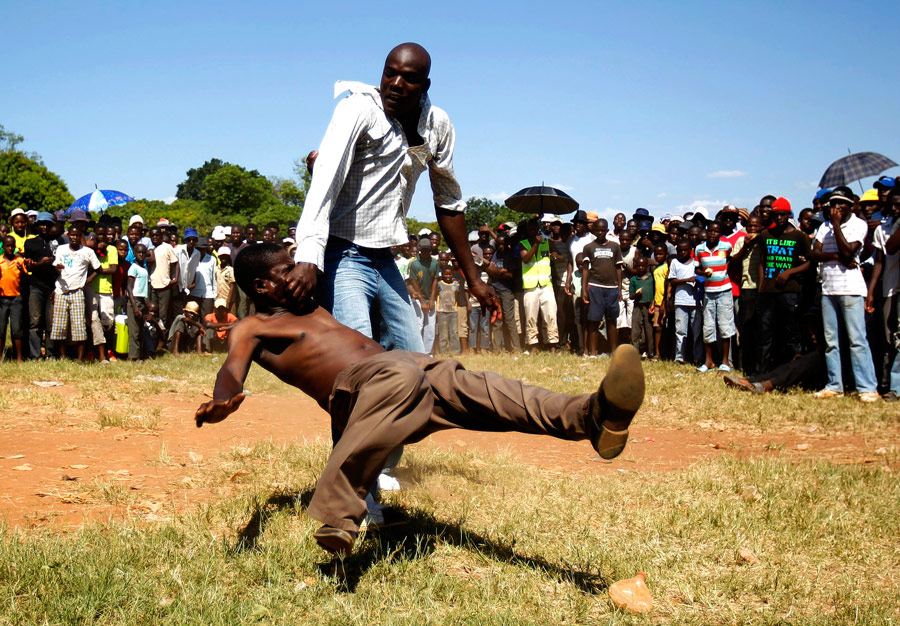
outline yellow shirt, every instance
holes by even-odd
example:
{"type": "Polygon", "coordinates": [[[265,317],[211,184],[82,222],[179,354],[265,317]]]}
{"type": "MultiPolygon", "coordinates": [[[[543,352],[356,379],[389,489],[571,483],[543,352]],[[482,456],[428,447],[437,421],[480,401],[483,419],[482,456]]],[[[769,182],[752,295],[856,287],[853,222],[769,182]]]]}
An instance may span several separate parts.
{"type": "MultiPolygon", "coordinates": [[[[113,293],[112,282],[113,274],[99,274],[94,282],[94,291],[99,294],[109,295],[113,293]]],[[[118,265],[118,254],[117,250],[114,246],[108,245],[106,249],[107,255],[105,260],[101,262],[101,269],[105,269],[112,265],[118,265]]]]}
{"type": "Polygon", "coordinates": [[[8,232],[14,239],[16,243],[16,247],[15,248],[17,253],[22,254],[24,253],[24,245],[26,240],[36,237],[36,235],[32,234],[27,234],[23,236],[18,235],[13,231],[8,232]]]}
{"type": "Polygon", "coordinates": [[[665,289],[665,284],[668,273],[668,263],[664,263],[657,266],[653,271],[654,284],[655,288],[654,299],[654,303],[657,307],[663,303],[665,289]]]}

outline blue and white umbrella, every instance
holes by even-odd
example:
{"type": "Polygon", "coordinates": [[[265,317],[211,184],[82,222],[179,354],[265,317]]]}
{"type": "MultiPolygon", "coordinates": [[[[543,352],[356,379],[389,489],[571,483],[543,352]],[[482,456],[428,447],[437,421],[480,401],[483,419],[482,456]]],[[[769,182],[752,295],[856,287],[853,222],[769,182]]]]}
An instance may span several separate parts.
{"type": "Polygon", "coordinates": [[[91,193],[83,196],[76,200],[65,212],[64,216],[69,216],[73,210],[79,209],[88,212],[101,213],[111,206],[123,205],[135,201],[135,199],[122,192],[114,190],[102,190],[96,189],[91,193]]]}

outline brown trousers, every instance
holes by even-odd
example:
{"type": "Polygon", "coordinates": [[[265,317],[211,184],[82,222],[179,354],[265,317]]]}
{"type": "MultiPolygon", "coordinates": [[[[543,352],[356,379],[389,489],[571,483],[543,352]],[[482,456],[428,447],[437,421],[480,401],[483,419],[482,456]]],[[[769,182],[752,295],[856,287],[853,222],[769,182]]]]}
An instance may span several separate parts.
{"type": "Polygon", "coordinates": [[[419,442],[433,432],[452,428],[496,432],[513,431],[548,435],[565,440],[581,440],[589,437],[590,421],[585,419],[592,394],[571,396],[523,384],[491,372],[469,372],[455,360],[439,360],[417,353],[391,351],[371,356],[349,367],[338,375],[329,403],[333,431],[341,434],[319,480],[308,510],[310,516],[328,525],[350,531],[357,531],[368,510],[364,501],[389,455],[398,445],[419,442]]]}

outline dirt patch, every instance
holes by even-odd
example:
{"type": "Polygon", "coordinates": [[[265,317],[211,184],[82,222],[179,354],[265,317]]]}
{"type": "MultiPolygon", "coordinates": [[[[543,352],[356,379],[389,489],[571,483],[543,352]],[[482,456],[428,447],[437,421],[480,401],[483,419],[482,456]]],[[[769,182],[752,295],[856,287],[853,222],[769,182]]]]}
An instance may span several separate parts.
{"type": "MultiPolygon", "coordinates": [[[[195,507],[198,503],[225,494],[200,488],[201,462],[234,447],[270,440],[277,445],[330,436],[329,416],[303,394],[249,396],[237,414],[220,424],[195,428],[192,414],[203,397],[166,393],[147,399],[146,406],[158,409],[151,428],[102,428],[95,412],[60,413],[49,407],[29,407],[28,412],[0,412],[0,519],[11,527],[28,528],[46,526],[63,530],[77,527],[86,521],[136,515],[148,520],[159,520],[195,507]]],[[[419,445],[507,453],[520,462],[555,472],[597,475],[619,472],[656,472],[676,470],[706,459],[729,454],[744,457],[770,455],[801,459],[824,459],[837,463],[887,464],[885,453],[897,440],[897,432],[872,437],[824,432],[812,426],[755,436],[711,422],[691,423],[680,429],[642,427],[639,418],[632,430],[631,442],[622,456],[613,461],[601,461],[586,442],[572,442],[515,433],[483,433],[454,430],[438,433],[419,445]]],[[[47,390],[66,398],[71,391],[63,387],[47,390]]]]}

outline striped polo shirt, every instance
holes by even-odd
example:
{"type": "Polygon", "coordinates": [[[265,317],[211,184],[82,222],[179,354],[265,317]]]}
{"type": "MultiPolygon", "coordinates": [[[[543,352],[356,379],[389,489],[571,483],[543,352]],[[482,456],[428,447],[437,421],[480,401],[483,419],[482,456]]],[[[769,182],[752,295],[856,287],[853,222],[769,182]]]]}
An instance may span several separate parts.
{"type": "Polygon", "coordinates": [[[732,245],[721,239],[715,249],[710,250],[706,242],[699,244],[695,250],[695,267],[700,267],[703,271],[711,267],[713,274],[705,280],[705,289],[707,293],[716,293],[731,289],[731,283],[727,272],[728,260],[732,250],[732,245]]]}

